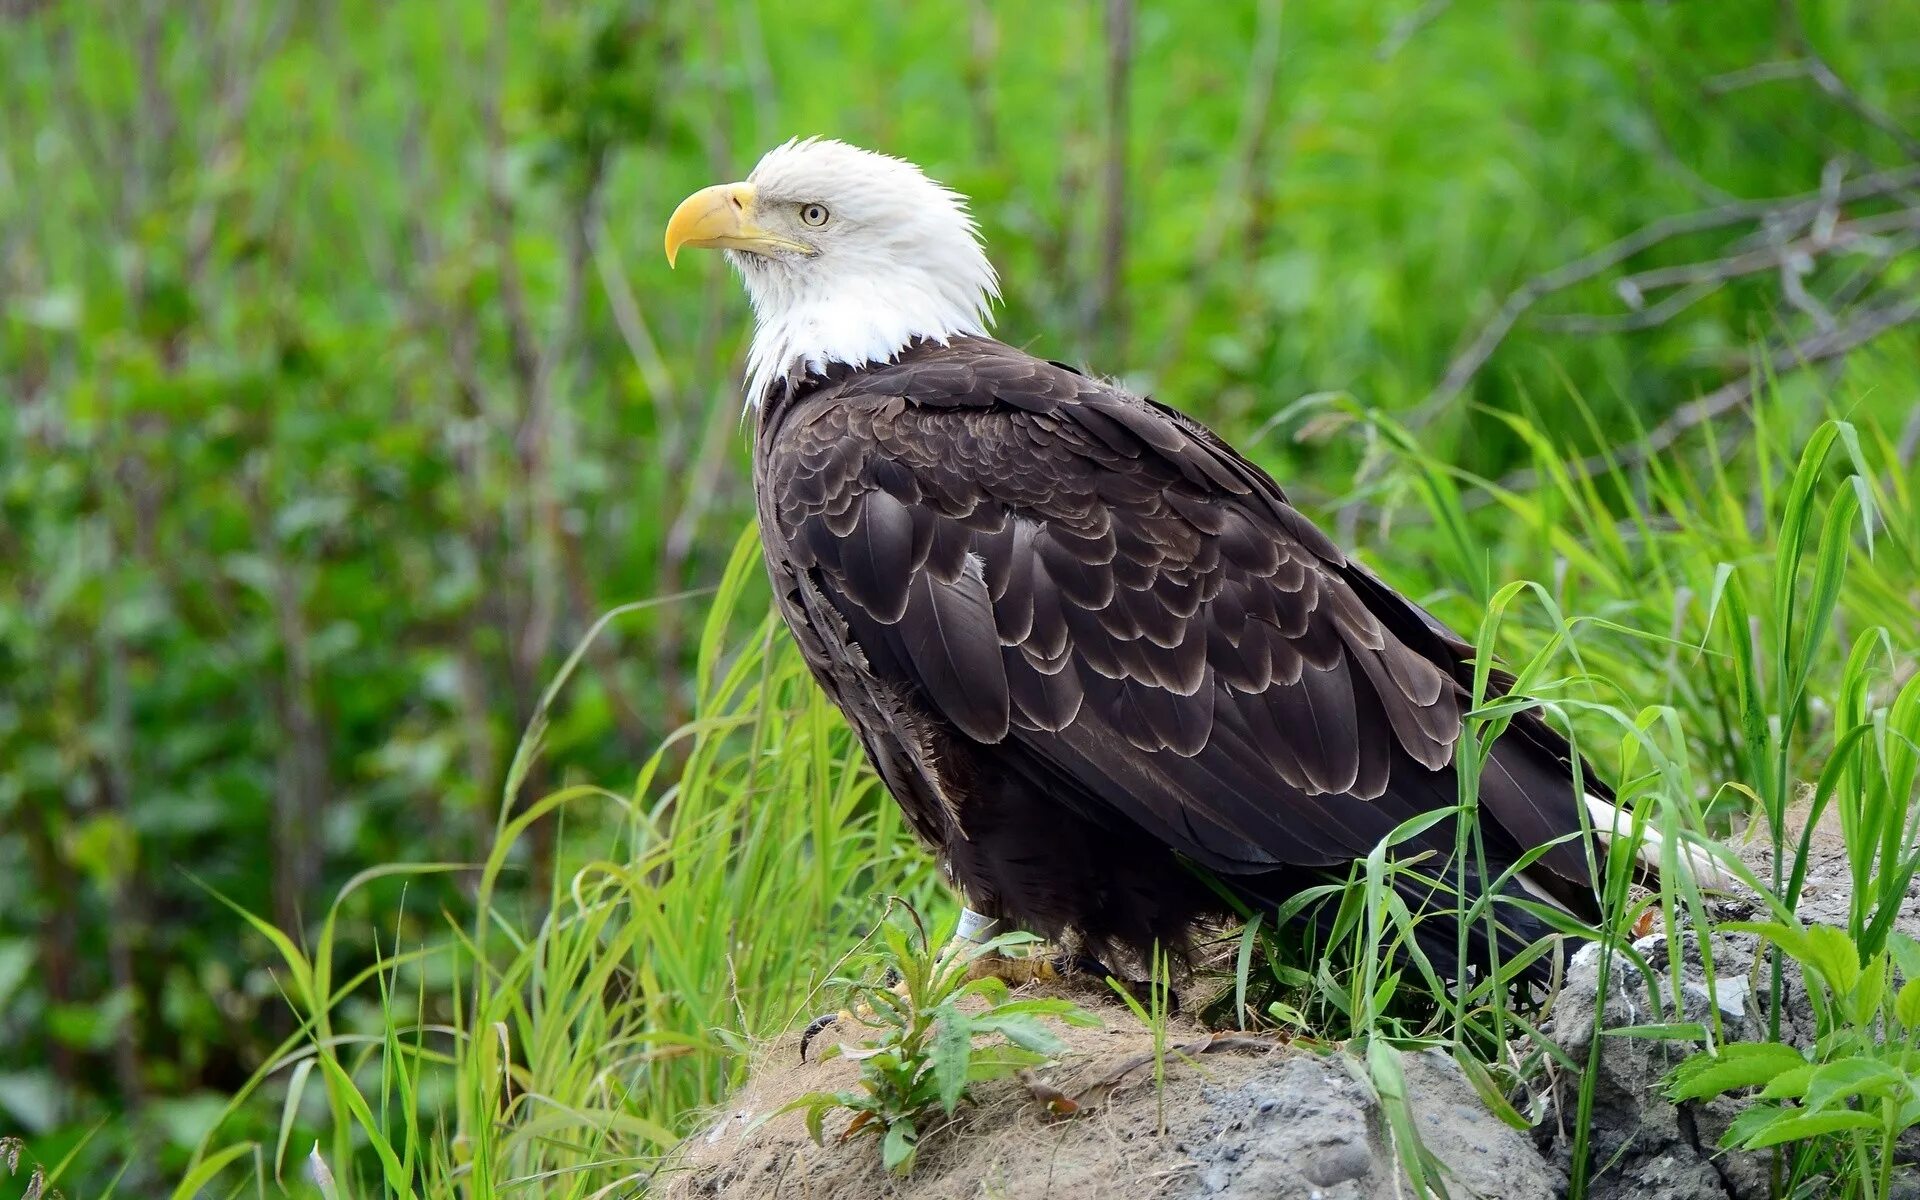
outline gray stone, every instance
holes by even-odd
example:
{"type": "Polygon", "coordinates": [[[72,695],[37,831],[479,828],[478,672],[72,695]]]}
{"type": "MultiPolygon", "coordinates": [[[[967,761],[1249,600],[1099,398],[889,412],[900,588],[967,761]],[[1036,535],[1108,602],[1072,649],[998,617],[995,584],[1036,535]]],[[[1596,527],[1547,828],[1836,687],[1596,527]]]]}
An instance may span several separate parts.
{"type": "MultiPolygon", "coordinates": [[[[1229,1088],[1208,1088],[1202,1093],[1217,1133],[1183,1147],[1201,1167],[1175,1195],[1243,1200],[1384,1200],[1406,1195],[1384,1113],[1349,1059],[1303,1055],[1288,1057],[1273,1070],[1229,1088]]],[[[1422,1143],[1443,1166],[1451,1194],[1515,1200],[1551,1200],[1563,1182],[1523,1135],[1488,1112],[1457,1065],[1439,1052],[1423,1052],[1403,1056],[1410,1105],[1422,1143]]]]}
{"type": "MultiPolygon", "coordinates": [[[[1706,1103],[1671,1104],[1661,1089],[1668,1072],[1697,1048],[1692,1044],[1633,1037],[1606,1037],[1597,1058],[1588,1131],[1590,1161],[1599,1166],[1589,1193],[1593,1200],[1682,1200],[1764,1200],[1771,1195],[1771,1159],[1768,1155],[1719,1149],[1720,1140],[1746,1101],[1725,1096],[1706,1103]]],[[[1772,969],[1752,934],[1715,935],[1710,978],[1699,934],[1689,929],[1672,948],[1664,935],[1643,938],[1632,947],[1656,974],[1651,982],[1622,954],[1611,963],[1605,1012],[1596,1012],[1601,958],[1598,945],[1585,946],[1574,955],[1543,1032],[1577,1062],[1587,1063],[1597,1020],[1602,1028],[1681,1022],[1718,1023],[1718,1036],[1728,1042],[1766,1039],[1772,995],[1772,969]]],[[[1830,848],[1814,855],[1798,916],[1804,921],[1844,926],[1847,918],[1847,864],[1844,854],[1830,848]]],[[[1540,1131],[1543,1149],[1563,1170],[1570,1166],[1580,1080],[1562,1076],[1551,1093],[1552,1108],[1540,1131]]],[[[1797,969],[1789,965],[1783,975],[1779,1013],[1780,1040],[1805,1050],[1815,1041],[1815,1017],[1797,969]]],[[[1761,917],[1760,905],[1751,899],[1719,901],[1715,921],[1761,917]]],[[[1920,896],[1909,896],[1895,925],[1909,934],[1920,933],[1920,896]]],[[[1749,846],[1742,854],[1761,879],[1770,876],[1770,861],[1764,847],[1749,846]]],[[[1898,1161],[1910,1161],[1920,1137],[1902,1141],[1898,1161]]],[[[1911,1186],[1911,1172],[1904,1172],[1893,1192],[1911,1186]]]]}

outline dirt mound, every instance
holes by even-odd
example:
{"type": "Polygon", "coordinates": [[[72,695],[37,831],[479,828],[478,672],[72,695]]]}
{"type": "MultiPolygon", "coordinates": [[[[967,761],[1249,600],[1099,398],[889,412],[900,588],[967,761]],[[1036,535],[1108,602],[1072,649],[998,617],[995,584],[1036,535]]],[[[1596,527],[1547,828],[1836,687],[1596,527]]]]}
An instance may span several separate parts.
{"type": "MultiPolygon", "coordinates": [[[[1124,1009],[1101,1007],[1105,1028],[1064,1030],[1069,1051],[1035,1082],[1083,1101],[1073,1117],[1052,1119],[1031,1083],[1013,1079],[978,1089],[979,1101],[923,1137],[914,1174],[903,1180],[884,1172],[872,1138],[837,1139],[846,1118],[829,1118],[825,1146],[813,1144],[798,1113],[762,1120],[798,1094],[850,1085],[856,1068],[842,1059],[798,1065],[796,1038],[775,1043],[747,1086],[708,1131],[692,1139],[656,1180],[670,1200],[731,1200],[1003,1197],[1013,1200],[1226,1198],[1232,1200],[1380,1200],[1405,1195],[1378,1103],[1348,1058],[1256,1039],[1213,1039],[1195,1025],[1175,1021],[1170,1038],[1190,1053],[1168,1057],[1164,1089],[1156,1087],[1151,1063],[1119,1070],[1153,1053],[1152,1038],[1124,1009]]],[[[1451,1172],[1456,1194],[1550,1200],[1559,1182],[1526,1138],[1488,1114],[1454,1063],[1438,1054],[1415,1054],[1404,1061],[1425,1144],[1451,1172]]]]}

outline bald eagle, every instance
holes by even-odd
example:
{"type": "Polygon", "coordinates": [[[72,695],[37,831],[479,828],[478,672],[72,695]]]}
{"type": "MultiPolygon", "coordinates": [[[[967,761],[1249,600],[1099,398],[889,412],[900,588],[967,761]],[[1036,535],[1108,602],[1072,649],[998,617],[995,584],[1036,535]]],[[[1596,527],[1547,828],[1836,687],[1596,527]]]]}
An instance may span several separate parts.
{"type": "MultiPolygon", "coordinates": [[[[1405,821],[1457,804],[1455,760],[1472,683],[1472,648],[1349,556],[1290,504],[1275,480],[1200,422],[1169,406],[993,339],[987,330],[999,286],[964,198],[905,161],[829,140],[794,140],[767,153],[743,182],[706,187],[681,203],[666,226],[665,249],[720,248],[743,279],[757,322],[747,362],[746,401],[757,410],[754,473],[760,532],[777,603],[814,676],[844,712],[882,780],[962,895],[975,929],[1003,923],[1104,953],[1186,946],[1193,931],[1240,908],[1269,910],[1305,887],[1341,876],[1405,821]]],[[[1596,778],[1536,713],[1521,711],[1494,746],[1478,787],[1485,858],[1466,873],[1470,893],[1495,888],[1589,921],[1600,917],[1586,827],[1612,833],[1620,816],[1596,778]]],[[[1399,855],[1428,854],[1428,874],[1458,881],[1450,817],[1397,847],[1399,855]]],[[[1500,954],[1509,959],[1548,930],[1524,905],[1500,905],[1500,954]]],[[[1419,940],[1442,971],[1460,973],[1453,920],[1442,910],[1420,924],[1419,940]]],[[[1475,959],[1488,955],[1486,924],[1469,936],[1475,959]]]]}

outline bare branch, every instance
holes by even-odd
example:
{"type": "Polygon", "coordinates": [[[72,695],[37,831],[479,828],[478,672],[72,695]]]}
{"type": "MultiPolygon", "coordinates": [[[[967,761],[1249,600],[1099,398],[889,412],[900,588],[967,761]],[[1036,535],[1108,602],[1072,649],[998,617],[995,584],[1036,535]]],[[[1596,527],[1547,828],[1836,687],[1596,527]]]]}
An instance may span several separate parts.
{"type": "MultiPolygon", "coordinates": [[[[1803,367],[1840,357],[1891,330],[1920,320],[1920,294],[1913,294],[1862,311],[1851,323],[1814,335],[1792,345],[1775,347],[1763,354],[1766,370],[1754,369],[1678,409],[1643,438],[1608,453],[1589,456],[1568,467],[1574,474],[1598,474],[1623,466],[1636,465],[1672,447],[1688,432],[1746,404],[1761,381],[1785,368],[1803,367]]],[[[1498,481],[1499,488],[1518,492],[1539,484],[1539,473],[1530,468],[1508,474],[1498,481]]],[[[1490,501],[1490,497],[1467,505],[1474,508],[1490,501]]]]}
{"type": "Polygon", "coordinates": [[[1620,314],[1570,314],[1540,316],[1536,322],[1537,327],[1559,333],[1586,335],[1609,334],[1642,330],[1666,323],[1701,300],[1721,289],[1726,281],[1721,278],[1700,279],[1677,290],[1656,304],[1620,314]]]}
{"type": "MultiPolygon", "coordinates": [[[[1798,229],[1815,219],[1824,206],[1887,195],[1920,184],[1920,167],[1908,167],[1861,176],[1834,189],[1825,188],[1796,196],[1736,202],[1658,219],[1594,252],[1530,280],[1512,292],[1466,347],[1457,354],[1433,392],[1407,415],[1406,422],[1413,429],[1426,424],[1463,391],[1523,316],[1546,296],[1587,281],[1653,247],[1676,238],[1752,222],[1772,221],[1776,228],[1798,229]]],[[[1776,260],[1770,257],[1755,269],[1769,269],[1776,260]]]]}
{"type": "Polygon", "coordinates": [[[1808,75],[1823,92],[1864,121],[1892,139],[1908,158],[1920,159],[1920,141],[1889,114],[1868,102],[1837,73],[1812,44],[1797,2],[1787,4],[1795,25],[1795,39],[1801,51],[1808,75]]]}
{"type": "Polygon", "coordinates": [[[649,399],[656,407],[671,401],[675,385],[668,365],[660,352],[638,303],[617,250],[607,239],[604,221],[597,221],[590,231],[593,255],[615,323],[628,347],[649,393],[649,399]]]}
{"type": "Polygon", "coordinates": [[[1834,288],[1828,300],[1829,307],[1843,311],[1875,284],[1883,280],[1888,266],[1895,260],[1920,247],[1920,234],[1901,237],[1893,237],[1882,240],[1866,254],[1860,268],[1834,288]]]}
{"type": "Polygon", "coordinates": [[[1809,64],[1800,58],[1765,62],[1710,77],[1704,81],[1704,87],[1709,95],[1719,96],[1764,83],[1805,78],[1809,73],[1809,64]]]}
{"type": "Polygon", "coordinates": [[[1397,21],[1375,50],[1376,59],[1384,61],[1393,57],[1414,37],[1444,14],[1451,5],[1453,0],[1427,0],[1420,7],[1397,21]]]}
{"type": "Polygon", "coordinates": [[[1711,280],[1723,280],[1768,271],[1794,259],[1810,259],[1825,253],[1850,249],[1865,241],[1887,234],[1920,230],[1920,208],[1906,208],[1833,226],[1826,233],[1710,261],[1648,270],[1621,279],[1620,290],[1638,293],[1711,280]]]}

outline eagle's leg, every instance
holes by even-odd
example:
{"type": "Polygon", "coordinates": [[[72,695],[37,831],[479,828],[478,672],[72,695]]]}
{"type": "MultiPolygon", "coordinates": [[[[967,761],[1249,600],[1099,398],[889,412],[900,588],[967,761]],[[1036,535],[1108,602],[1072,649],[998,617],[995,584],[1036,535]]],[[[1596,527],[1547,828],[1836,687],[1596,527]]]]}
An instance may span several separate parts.
{"type": "MultiPolygon", "coordinates": [[[[1068,955],[1048,952],[1046,946],[1032,946],[1029,953],[1011,954],[1000,951],[974,955],[968,965],[968,978],[995,977],[1014,987],[1036,982],[1054,981],[1069,970],[1079,968],[1081,964],[1068,955]]],[[[978,912],[969,906],[963,906],[958,928],[943,952],[943,957],[963,955],[1009,931],[1006,923],[978,912]]],[[[1095,961],[1089,958],[1086,965],[1093,965],[1095,961]]]]}

